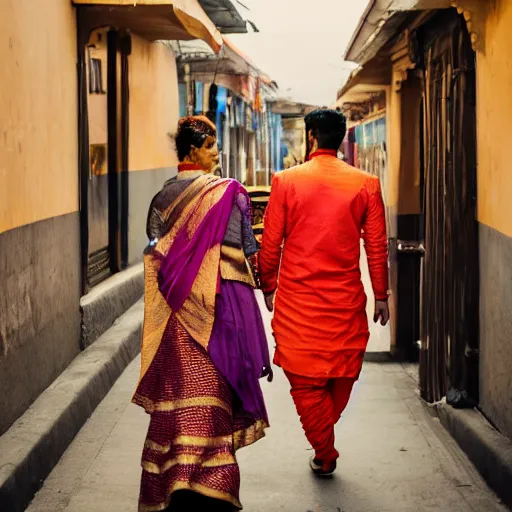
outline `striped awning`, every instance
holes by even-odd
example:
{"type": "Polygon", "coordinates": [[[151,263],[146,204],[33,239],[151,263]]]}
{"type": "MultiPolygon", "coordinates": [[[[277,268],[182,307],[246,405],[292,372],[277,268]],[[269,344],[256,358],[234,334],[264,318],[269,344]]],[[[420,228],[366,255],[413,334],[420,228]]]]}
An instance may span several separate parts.
{"type": "Polygon", "coordinates": [[[85,24],[90,29],[99,28],[105,26],[114,26],[120,29],[130,30],[149,40],[186,40],[199,39],[203,40],[217,53],[223,45],[222,36],[205,12],[197,0],[72,0],[75,5],[80,6],[85,24]]]}

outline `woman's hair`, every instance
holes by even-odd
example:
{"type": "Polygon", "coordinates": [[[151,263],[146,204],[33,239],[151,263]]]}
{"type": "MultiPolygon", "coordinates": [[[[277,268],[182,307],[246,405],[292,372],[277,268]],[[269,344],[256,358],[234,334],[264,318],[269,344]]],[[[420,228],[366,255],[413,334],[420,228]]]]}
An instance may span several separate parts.
{"type": "Polygon", "coordinates": [[[177,132],[175,138],[175,144],[179,160],[183,161],[190,153],[192,146],[198,148],[202,147],[207,137],[209,136],[216,137],[216,126],[205,116],[187,116],[179,119],[177,132]]]}

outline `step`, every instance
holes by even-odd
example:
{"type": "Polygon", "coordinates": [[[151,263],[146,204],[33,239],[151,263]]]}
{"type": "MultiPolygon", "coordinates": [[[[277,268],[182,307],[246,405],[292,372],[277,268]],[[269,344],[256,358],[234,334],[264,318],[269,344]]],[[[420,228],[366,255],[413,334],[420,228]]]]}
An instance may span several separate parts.
{"type": "Polygon", "coordinates": [[[105,332],[111,327],[115,320],[127,311],[143,294],[144,286],[143,264],[141,263],[127,269],[113,276],[91,289],[88,294],[82,297],[80,303],[82,318],[81,349],[83,349],[91,345],[105,332]]]}
{"type": "Polygon", "coordinates": [[[0,512],[23,512],[31,500],[78,432],[127,366],[140,351],[143,315],[143,300],[141,299],[123,315],[90,346],[77,356],[71,364],[14,424],[0,439],[0,512]]]}
{"type": "Polygon", "coordinates": [[[442,424],[457,442],[462,449],[488,484],[508,507],[512,509],[512,441],[495,429],[477,409],[456,409],[449,405],[444,400],[435,407],[442,424]]]}

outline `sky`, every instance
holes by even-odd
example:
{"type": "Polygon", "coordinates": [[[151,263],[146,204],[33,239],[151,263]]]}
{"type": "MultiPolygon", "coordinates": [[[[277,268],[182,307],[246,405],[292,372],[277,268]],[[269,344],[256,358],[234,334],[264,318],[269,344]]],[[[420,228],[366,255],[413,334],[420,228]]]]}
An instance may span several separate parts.
{"type": "Polygon", "coordinates": [[[246,34],[228,36],[232,41],[253,60],[256,65],[278,83],[281,96],[297,101],[320,106],[329,106],[335,102],[337,91],[355,65],[343,61],[343,55],[361,16],[367,4],[367,0],[239,0],[251,10],[242,9],[238,0],[231,0],[246,19],[253,21],[260,31],[246,34]]]}

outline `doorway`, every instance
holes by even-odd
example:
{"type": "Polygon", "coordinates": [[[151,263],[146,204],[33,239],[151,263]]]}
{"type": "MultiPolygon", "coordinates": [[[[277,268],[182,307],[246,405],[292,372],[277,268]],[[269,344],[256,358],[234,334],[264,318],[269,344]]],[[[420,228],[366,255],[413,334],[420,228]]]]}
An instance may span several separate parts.
{"type": "Polygon", "coordinates": [[[459,407],[470,406],[478,402],[479,290],[478,234],[476,216],[476,117],[475,56],[465,21],[455,10],[442,11],[423,28],[424,68],[423,126],[424,168],[424,184],[425,256],[423,261],[422,280],[420,383],[422,397],[432,404],[447,395],[448,402],[459,407]]]}
{"type": "Polygon", "coordinates": [[[126,266],[128,258],[128,154],[129,99],[128,58],[130,52],[130,37],[117,30],[102,28],[91,32],[84,47],[79,50],[79,57],[83,58],[80,76],[80,153],[81,185],[80,190],[81,210],[83,294],[126,266]]]}

